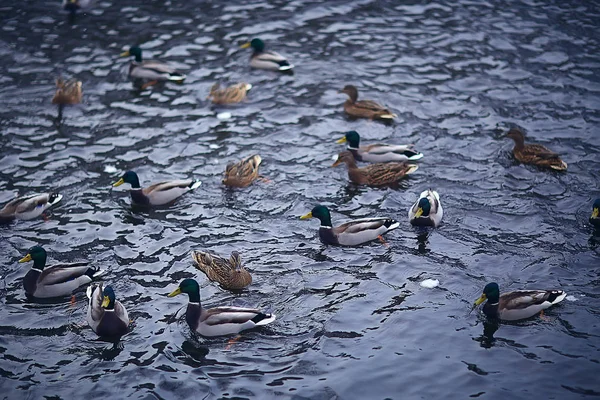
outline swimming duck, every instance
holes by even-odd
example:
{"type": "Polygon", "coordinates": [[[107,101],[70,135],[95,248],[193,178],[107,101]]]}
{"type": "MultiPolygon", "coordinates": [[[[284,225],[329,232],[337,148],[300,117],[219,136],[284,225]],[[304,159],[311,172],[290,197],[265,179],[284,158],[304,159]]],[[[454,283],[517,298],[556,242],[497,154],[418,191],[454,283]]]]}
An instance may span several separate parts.
{"type": "Polygon", "coordinates": [[[567,169],[567,163],[561,160],[558,155],[542,145],[534,144],[524,144],[524,134],[519,128],[511,128],[506,136],[511,138],[516,142],[513,151],[514,157],[519,161],[525,164],[530,164],[542,167],[548,167],[557,170],[562,171],[567,169]]]}
{"type": "Polygon", "coordinates": [[[349,179],[356,184],[364,184],[372,186],[379,186],[388,185],[396,183],[407,175],[413,173],[418,169],[418,165],[393,162],[387,163],[375,163],[361,168],[357,167],[355,159],[350,151],[344,151],[338,155],[337,159],[331,167],[335,167],[343,163],[347,165],[349,179]]]}
{"type": "Polygon", "coordinates": [[[258,309],[239,307],[219,307],[208,309],[202,307],[200,301],[200,293],[197,281],[190,279],[185,279],[180,283],[179,287],[169,294],[168,297],[172,297],[184,293],[189,296],[189,300],[186,312],[186,320],[191,329],[203,336],[211,337],[232,334],[236,333],[259,326],[267,325],[275,320],[276,316],[270,313],[265,313],[258,309]]]}
{"type": "Polygon", "coordinates": [[[219,83],[215,83],[211,88],[207,99],[211,99],[214,104],[228,104],[237,103],[245,99],[247,92],[252,88],[251,84],[242,82],[225,88],[221,89],[219,83]]]}
{"type": "Polygon", "coordinates": [[[75,79],[70,79],[65,81],[62,77],[56,78],[56,91],[52,99],[52,104],[65,105],[72,105],[80,103],[82,99],[82,82],[75,79]]]}
{"type": "Polygon", "coordinates": [[[103,337],[117,338],[122,336],[128,331],[129,321],[128,313],[123,304],[115,299],[114,289],[110,286],[103,287],[100,282],[99,284],[88,287],[87,294],[89,301],[87,312],[87,319],[88,323],[92,329],[98,336],[103,337]]]}
{"type": "Polygon", "coordinates": [[[3,207],[0,211],[0,222],[8,222],[17,219],[29,220],[40,216],[47,209],[57,204],[61,200],[63,196],[57,193],[44,193],[18,197],[12,200],[3,207]]]}
{"type": "Polygon", "coordinates": [[[594,226],[598,228],[600,228],[600,198],[596,199],[593,205],[593,210],[592,214],[589,219],[589,222],[594,226]]]}
{"type": "Polygon", "coordinates": [[[226,167],[225,175],[222,181],[223,184],[234,187],[248,187],[252,182],[258,178],[259,166],[262,161],[261,157],[258,155],[253,155],[248,157],[247,157],[237,163],[229,163],[226,167]]]}
{"type": "Polygon", "coordinates": [[[197,265],[198,269],[205,273],[210,280],[218,282],[223,288],[231,290],[239,290],[251,284],[252,280],[250,273],[246,270],[242,264],[240,254],[236,251],[232,252],[229,259],[224,258],[204,252],[196,251],[192,251],[192,257],[197,265]]]}
{"type": "Polygon", "coordinates": [[[262,69],[285,72],[289,72],[294,66],[288,62],[286,58],[279,54],[273,51],[266,51],[264,42],[261,39],[255,38],[249,42],[242,45],[241,48],[248,48],[252,47],[254,51],[250,59],[250,66],[254,68],[262,69]]]}
{"type": "Polygon", "coordinates": [[[529,318],[563,300],[567,294],[561,290],[520,290],[504,293],[500,295],[498,283],[488,283],[485,287],[481,296],[474,303],[472,310],[485,301],[487,301],[483,308],[484,314],[491,319],[499,318],[500,320],[513,321],[529,318]]]}
{"type": "Polygon", "coordinates": [[[172,81],[178,83],[182,83],[186,79],[186,75],[172,67],[162,62],[153,60],[142,60],[142,51],[140,47],[136,46],[132,46],[129,50],[120,54],[121,57],[135,56],[135,60],[131,62],[129,70],[129,78],[135,80],[145,82],[141,87],[144,89],[149,86],[155,84],[159,81],[172,81]]]}
{"type": "Polygon", "coordinates": [[[173,201],[184,194],[195,189],[201,185],[201,182],[193,179],[181,180],[175,180],[156,183],[145,188],[141,188],[138,176],[134,171],[127,171],[118,181],[113,184],[113,188],[128,182],[131,186],[130,192],[133,203],[139,205],[164,205],[173,201]]]}
{"type": "Polygon", "coordinates": [[[314,218],[318,218],[321,223],[319,230],[319,235],[320,239],[324,244],[348,246],[356,246],[374,240],[378,239],[384,242],[382,235],[399,227],[399,223],[393,219],[389,218],[367,218],[354,220],[347,222],[335,227],[332,226],[331,217],[328,208],[322,205],[317,205],[308,213],[299,218],[303,220],[314,218]]]}
{"type": "Polygon", "coordinates": [[[104,275],[105,271],[96,268],[90,267],[87,262],[65,263],[56,264],[51,266],[46,266],[47,253],[43,247],[39,246],[33,246],[29,250],[26,256],[20,259],[19,264],[33,260],[34,264],[32,268],[28,271],[23,280],[24,289],[27,295],[36,298],[50,298],[70,295],[78,288],[89,283],[94,279],[104,275]]]}
{"type": "Polygon", "coordinates": [[[396,162],[415,161],[422,158],[423,154],[418,152],[413,149],[413,145],[399,145],[373,144],[366,146],[359,146],[360,140],[360,135],[355,131],[345,132],[345,136],[335,142],[340,144],[347,143],[347,150],[351,152],[356,161],[373,162],[396,162]]]}
{"type": "Polygon", "coordinates": [[[344,109],[347,114],[353,117],[375,119],[385,119],[387,120],[395,118],[397,115],[393,113],[383,106],[371,100],[362,100],[358,101],[358,91],[356,87],[352,85],[347,85],[338,93],[345,93],[350,97],[344,104],[344,109]]]}
{"type": "Polygon", "coordinates": [[[408,215],[410,223],[414,226],[430,226],[437,227],[441,222],[443,215],[443,209],[440,201],[439,194],[435,191],[431,189],[424,191],[420,194],[419,198],[409,210],[408,215]]]}

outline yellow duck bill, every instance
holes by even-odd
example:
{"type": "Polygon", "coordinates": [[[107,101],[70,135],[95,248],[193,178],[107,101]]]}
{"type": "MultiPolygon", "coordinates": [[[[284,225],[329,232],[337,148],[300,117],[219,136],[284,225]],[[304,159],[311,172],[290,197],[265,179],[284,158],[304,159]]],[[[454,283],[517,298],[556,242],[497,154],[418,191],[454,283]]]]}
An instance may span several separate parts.
{"type": "Polygon", "coordinates": [[[300,217],[301,220],[304,220],[313,218],[312,212],[310,212],[300,217]]]}
{"type": "Polygon", "coordinates": [[[175,289],[173,292],[172,292],[168,294],[168,297],[173,297],[182,293],[180,288],[175,289]]]}

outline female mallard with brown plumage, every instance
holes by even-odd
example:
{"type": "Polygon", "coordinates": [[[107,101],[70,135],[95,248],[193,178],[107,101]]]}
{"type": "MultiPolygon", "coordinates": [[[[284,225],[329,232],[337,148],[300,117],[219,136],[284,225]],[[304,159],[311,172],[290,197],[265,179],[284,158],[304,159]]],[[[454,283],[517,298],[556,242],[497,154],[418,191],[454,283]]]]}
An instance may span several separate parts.
{"type": "Polygon", "coordinates": [[[45,210],[57,204],[61,200],[63,196],[57,193],[44,193],[18,197],[12,200],[3,207],[0,211],[0,222],[9,222],[15,219],[29,220],[42,215],[45,210]]]}
{"type": "Polygon", "coordinates": [[[246,270],[242,264],[240,254],[236,251],[232,251],[229,260],[206,252],[192,251],[192,257],[200,270],[205,273],[208,278],[212,281],[218,282],[224,289],[237,290],[242,289],[251,284],[252,280],[250,273],[246,270]]]}
{"type": "Polygon", "coordinates": [[[524,144],[524,134],[519,128],[511,128],[506,136],[513,139],[515,143],[513,150],[514,157],[519,161],[525,164],[531,164],[541,167],[545,167],[561,171],[568,169],[566,163],[560,159],[559,155],[553,152],[542,145],[534,144],[524,144]]]}
{"type": "Polygon", "coordinates": [[[350,97],[343,105],[345,112],[350,116],[359,118],[380,119],[390,120],[394,118],[398,115],[392,113],[392,112],[383,106],[371,100],[358,100],[358,91],[356,87],[352,85],[347,85],[338,93],[345,93],[350,97]]]}
{"type": "Polygon", "coordinates": [[[498,283],[491,282],[486,285],[481,296],[475,301],[472,310],[485,301],[487,301],[483,308],[484,313],[488,318],[510,321],[514,321],[529,318],[562,301],[567,295],[563,290],[520,290],[504,293],[500,295],[498,283]]]}
{"type": "Polygon", "coordinates": [[[151,205],[158,206],[168,204],[184,194],[197,188],[201,185],[201,182],[193,179],[167,181],[156,183],[144,188],[141,187],[138,176],[134,171],[127,171],[118,181],[113,184],[114,188],[126,183],[131,185],[130,195],[134,204],[145,206],[151,205]]]}
{"type": "Polygon", "coordinates": [[[207,99],[211,99],[214,104],[230,104],[237,103],[245,99],[247,93],[252,87],[252,85],[248,83],[243,82],[221,89],[219,83],[215,83],[211,88],[207,99]]]}
{"type": "Polygon", "coordinates": [[[223,184],[234,187],[246,187],[259,177],[258,172],[260,163],[263,161],[259,155],[252,155],[236,163],[229,163],[226,168],[225,175],[222,181],[223,184]]]}
{"type": "Polygon", "coordinates": [[[60,77],[56,79],[56,91],[52,99],[52,104],[65,105],[70,105],[79,104],[82,99],[82,82],[75,79],[70,79],[65,81],[63,78],[60,77]]]}
{"type": "Polygon", "coordinates": [[[349,131],[340,139],[335,142],[340,144],[347,143],[347,150],[351,152],[355,160],[367,162],[394,162],[415,161],[422,158],[423,154],[413,149],[413,145],[399,145],[373,144],[365,146],[360,146],[360,135],[355,131],[349,131]]]}
{"type": "Polygon", "coordinates": [[[131,61],[128,76],[133,80],[135,85],[144,89],[161,81],[171,81],[177,83],[183,83],[187,76],[174,68],[162,62],[154,60],[142,60],[142,49],[137,46],[132,46],[130,49],[120,54],[121,57],[135,56],[135,60],[131,61]]]}
{"type": "Polygon", "coordinates": [[[354,157],[350,151],[344,151],[338,155],[338,158],[332,166],[333,168],[343,163],[347,166],[349,179],[356,184],[364,184],[372,186],[382,186],[396,183],[407,175],[413,173],[418,169],[418,165],[394,162],[386,163],[376,163],[360,168],[356,164],[354,157]]]}
{"type": "Polygon", "coordinates": [[[391,218],[366,218],[354,220],[347,222],[335,227],[332,226],[331,217],[328,208],[322,205],[317,205],[308,213],[299,218],[303,220],[314,218],[318,218],[321,223],[319,230],[319,235],[320,239],[324,244],[348,246],[356,246],[374,240],[378,239],[385,243],[382,235],[399,227],[399,223],[391,218]]]}

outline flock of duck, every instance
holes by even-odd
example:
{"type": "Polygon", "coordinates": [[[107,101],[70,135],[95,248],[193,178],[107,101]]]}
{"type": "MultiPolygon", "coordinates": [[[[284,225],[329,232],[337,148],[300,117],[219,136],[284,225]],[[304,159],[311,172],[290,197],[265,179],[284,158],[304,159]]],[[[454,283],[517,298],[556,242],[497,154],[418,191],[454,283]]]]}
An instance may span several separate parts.
{"type": "MultiPolygon", "coordinates": [[[[349,180],[359,185],[378,186],[393,185],[419,168],[415,162],[424,157],[410,145],[372,144],[361,146],[360,135],[355,131],[349,131],[336,142],[348,146],[339,154],[333,166],[346,164],[349,180]],[[357,162],[369,163],[360,168],[357,162]]],[[[186,320],[192,330],[204,336],[227,335],[274,322],[276,315],[258,309],[241,307],[219,307],[206,309],[201,306],[199,283],[193,279],[185,279],[168,296],[187,294],[189,299],[186,311],[186,320]]],[[[103,276],[105,271],[92,267],[86,262],[46,265],[47,253],[41,246],[33,246],[19,262],[33,261],[33,266],[24,277],[23,284],[26,295],[33,299],[54,298],[72,295],[75,290],[103,276]]],[[[482,309],[488,318],[512,321],[531,317],[564,299],[567,294],[561,290],[519,290],[501,294],[497,283],[488,283],[481,296],[474,302],[473,309],[487,300],[482,309]]],[[[328,208],[318,204],[300,219],[316,218],[320,221],[319,238],[326,245],[356,246],[375,240],[385,243],[383,235],[397,228],[400,222],[388,217],[367,218],[352,220],[334,227],[328,208]]],[[[126,308],[116,298],[112,287],[97,283],[87,287],[88,305],[87,320],[91,328],[101,337],[119,337],[128,332],[130,322],[126,308]]],[[[129,184],[132,204],[145,207],[169,205],[181,196],[199,187],[201,182],[191,179],[165,181],[142,187],[138,175],[133,171],[126,171],[113,186],[129,184]]],[[[228,259],[206,252],[194,251],[192,257],[197,267],[211,280],[230,290],[240,290],[251,284],[253,278],[243,265],[239,253],[234,251],[228,259]]],[[[134,58],[129,65],[129,76],[135,86],[143,90],[160,81],[183,82],[187,76],[163,62],[143,59],[141,47],[133,46],[120,55],[134,58]]],[[[27,220],[41,217],[46,210],[60,202],[63,196],[55,192],[18,197],[6,204],[0,212],[0,222],[9,222],[16,219],[27,220]]],[[[512,127],[506,136],[514,140],[513,156],[522,163],[560,171],[567,170],[567,164],[555,153],[541,145],[525,144],[523,131],[512,127]]],[[[436,228],[440,225],[444,213],[439,194],[433,190],[425,190],[408,210],[408,219],[412,225],[436,228]]],[[[342,108],[350,117],[389,121],[397,117],[389,109],[371,100],[358,100],[358,89],[349,84],[340,91],[348,96],[342,108]]],[[[241,47],[253,49],[249,65],[254,68],[293,74],[293,65],[282,55],[266,49],[263,40],[254,39],[241,47]]],[[[233,187],[246,187],[259,178],[260,155],[253,155],[226,166],[222,184],[233,187]]],[[[63,106],[81,102],[83,84],[79,81],[58,79],[56,92],[51,102],[58,105],[61,119],[63,106]]],[[[242,82],[222,89],[217,82],[211,89],[208,98],[216,104],[231,104],[244,100],[252,85],[242,82]]],[[[600,228],[600,198],[594,204],[590,223],[600,228]]],[[[65,0],[65,8],[76,10],[77,0],[65,0]]]]}

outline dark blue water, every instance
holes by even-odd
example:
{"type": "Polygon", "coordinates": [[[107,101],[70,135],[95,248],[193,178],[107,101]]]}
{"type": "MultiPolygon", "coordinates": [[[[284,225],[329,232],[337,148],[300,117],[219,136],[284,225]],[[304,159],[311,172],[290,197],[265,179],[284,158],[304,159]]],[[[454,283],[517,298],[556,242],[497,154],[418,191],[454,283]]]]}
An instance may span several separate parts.
{"type": "Polygon", "coordinates": [[[65,196],[48,220],[23,221],[0,228],[0,389],[2,398],[175,398],[414,399],[456,398],[565,399],[600,395],[599,281],[599,239],[587,224],[593,199],[600,196],[600,47],[598,2],[532,1],[496,2],[466,1],[417,2],[369,1],[292,2],[97,1],[71,25],[55,1],[5,0],[0,6],[0,205],[19,194],[57,190],[65,196]],[[56,261],[88,260],[109,271],[107,277],[134,321],[131,332],[117,345],[98,340],[85,321],[85,291],[76,292],[76,303],[37,304],[26,301],[21,282],[29,267],[16,262],[34,244],[42,244],[56,261]],[[357,130],[367,142],[413,143],[425,154],[418,171],[397,189],[357,187],[349,184],[344,168],[330,168],[342,131],[357,130]],[[270,309],[280,317],[272,326],[244,333],[236,344],[228,344],[229,337],[206,339],[193,336],[181,316],[184,297],[165,297],[186,276],[199,279],[204,305],[248,304],[270,309]],[[569,298],[539,318],[489,329],[470,307],[488,281],[497,281],[504,290],[527,288],[563,288],[569,298]],[[365,216],[392,216],[402,222],[400,228],[387,236],[389,249],[376,242],[359,248],[330,248],[317,241],[318,222],[297,219],[319,202],[331,207],[334,223],[365,216]],[[192,176],[203,180],[202,188],[168,208],[142,213],[131,211],[127,190],[110,189],[119,174],[133,168],[145,183],[192,176]],[[207,282],[191,263],[190,251],[194,248],[224,254],[238,249],[254,277],[252,286],[235,295],[207,282]],[[139,42],[148,57],[170,61],[188,75],[185,85],[166,84],[140,93],[133,90],[120,51],[139,42]],[[511,156],[512,142],[501,136],[512,124],[524,128],[529,139],[557,151],[569,165],[568,173],[559,174],[517,164],[511,156]],[[348,120],[341,110],[345,97],[336,92],[348,83],[358,86],[361,97],[382,102],[399,115],[394,125],[348,120]],[[405,215],[420,192],[430,187],[439,191],[446,213],[441,227],[424,235],[410,226],[405,215]],[[257,35],[297,66],[292,77],[248,69],[249,52],[237,46],[257,35]],[[269,179],[241,190],[227,191],[220,183],[226,163],[256,153],[265,160],[260,172],[269,179]],[[50,101],[57,74],[82,80],[85,104],[67,108],[61,125],[50,101]],[[204,99],[216,80],[227,82],[248,81],[255,86],[244,103],[226,109],[209,105],[204,99]],[[440,280],[440,286],[429,290],[419,285],[426,277],[440,280]],[[215,118],[224,109],[234,114],[228,121],[215,118]]]}

